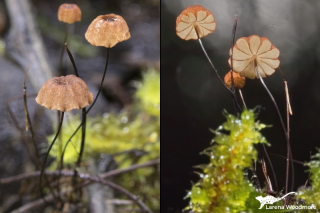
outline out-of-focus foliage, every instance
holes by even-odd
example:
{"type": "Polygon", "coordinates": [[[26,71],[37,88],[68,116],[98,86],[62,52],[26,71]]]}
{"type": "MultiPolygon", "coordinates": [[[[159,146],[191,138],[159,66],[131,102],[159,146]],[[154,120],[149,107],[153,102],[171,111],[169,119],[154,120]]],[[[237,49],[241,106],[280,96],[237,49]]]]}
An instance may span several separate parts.
{"type": "Polygon", "coordinates": [[[312,155],[312,160],[306,164],[310,169],[308,170],[311,174],[310,178],[312,187],[308,187],[303,190],[299,192],[297,197],[302,199],[305,200],[306,204],[310,205],[314,204],[318,208],[320,208],[320,149],[318,149],[318,153],[313,156],[312,155]]]}
{"type": "Polygon", "coordinates": [[[208,155],[210,159],[210,164],[198,166],[204,171],[200,175],[200,180],[192,186],[191,190],[187,195],[190,199],[190,203],[188,209],[192,209],[193,212],[209,213],[213,212],[218,213],[225,213],[230,212],[234,213],[248,209],[248,204],[249,206],[254,202],[248,202],[259,194],[249,180],[244,170],[251,167],[252,162],[257,159],[257,152],[253,145],[259,143],[264,143],[268,144],[264,137],[259,132],[265,125],[255,122],[254,112],[245,110],[241,113],[240,119],[230,114],[225,114],[227,121],[215,131],[214,144],[205,150],[204,154],[208,155]],[[228,130],[228,134],[224,133],[228,130]]]}
{"type": "MultiPolygon", "coordinates": [[[[87,117],[86,141],[84,155],[84,159],[96,156],[97,154],[106,153],[113,156],[120,168],[124,168],[136,163],[140,163],[159,158],[160,152],[160,73],[154,70],[150,70],[144,73],[142,86],[138,90],[135,96],[135,100],[131,108],[126,110],[119,114],[115,113],[109,113],[95,118],[87,117]]],[[[117,179],[119,184],[133,193],[141,196],[141,199],[145,201],[148,206],[152,208],[155,212],[159,212],[159,203],[160,185],[159,178],[159,165],[153,167],[143,168],[118,176],[117,179]]],[[[65,164],[71,164],[76,161],[80,147],[81,135],[81,129],[73,138],[66,150],[64,161],[65,164]]],[[[67,141],[81,122],[80,117],[75,117],[67,121],[64,125],[61,137],[64,146],[67,141]]],[[[56,142],[50,154],[57,159],[60,159],[59,145],[56,142]]],[[[54,136],[50,136],[47,141],[51,142],[54,136]]],[[[52,164],[55,169],[57,164],[52,164]]]]}

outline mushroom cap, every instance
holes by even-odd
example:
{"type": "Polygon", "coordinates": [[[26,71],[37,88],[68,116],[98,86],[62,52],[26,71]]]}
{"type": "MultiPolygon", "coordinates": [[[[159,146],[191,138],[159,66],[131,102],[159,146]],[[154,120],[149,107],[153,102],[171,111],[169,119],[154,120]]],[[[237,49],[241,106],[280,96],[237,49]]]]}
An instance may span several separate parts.
{"type": "Polygon", "coordinates": [[[66,23],[71,24],[75,22],[81,21],[81,11],[79,7],[75,4],[68,4],[64,3],[66,4],[61,4],[58,10],[58,20],[66,23]]]}
{"type": "Polygon", "coordinates": [[[93,94],[89,92],[88,88],[84,81],[80,78],[73,75],[66,75],[68,76],[55,77],[45,82],[41,88],[35,100],[40,105],[52,110],[59,110],[65,112],[69,111],[73,109],[80,109],[85,107],[91,104],[93,100],[93,94]]]}
{"type": "MultiPolygon", "coordinates": [[[[240,74],[235,72],[233,72],[233,78],[235,87],[239,89],[243,88],[245,84],[245,77],[240,76],[240,74]]],[[[224,81],[227,87],[230,88],[232,87],[231,72],[230,70],[225,76],[224,79],[224,81]]]]}
{"type": "Polygon", "coordinates": [[[119,42],[127,40],[131,37],[130,34],[129,29],[126,22],[121,16],[113,14],[109,14],[105,15],[101,15],[96,18],[92,22],[89,26],[85,34],[85,38],[86,38],[88,42],[94,46],[104,46],[108,48],[110,48],[114,46],[119,42]]]}
{"type": "Polygon", "coordinates": [[[199,5],[195,5],[189,7],[182,11],[180,15],[177,17],[176,22],[176,32],[179,37],[185,40],[196,39],[202,38],[215,30],[216,26],[215,18],[211,12],[205,8],[199,5]]]}
{"type": "MultiPolygon", "coordinates": [[[[251,35],[253,36],[239,38],[233,48],[233,54],[232,58],[233,62],[233,71],[240,73],[241,76],[251,78],[249,79],[259,78],[255,70],[257,66],[257,69],[262,78],[270,75],[274,73],[276,68],[279,68],[280,62],[278,58],[280,53],[278,49],[273,45],[271,43],[268,39],[264,37],[260,37],[256,35],[251,35]]],[[[231,56],[228,61],[231,67],[231,56]]],[[[231,49],[229,54],[231,55],[231,49]]]]}

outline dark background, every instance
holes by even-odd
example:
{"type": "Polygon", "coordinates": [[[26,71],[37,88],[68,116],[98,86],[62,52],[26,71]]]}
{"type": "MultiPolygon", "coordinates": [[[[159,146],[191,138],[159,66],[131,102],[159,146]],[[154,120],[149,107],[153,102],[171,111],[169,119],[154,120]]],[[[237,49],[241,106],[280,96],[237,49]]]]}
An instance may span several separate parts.
{"type": "MultiPolygon", "coordinates": [[[[161,132],[162,139],[161,152],[161,196],[162,212],[179,212],[188,205],[188,200],[183,199],[191,188],[191,182],[196,182],[198,177],[194,172],[193,166],[208,163],[208,157],[198,154],[207,147],[214,136],[208,128],[215,129],[226,120],[221,112],[225,109],[230,113],[234,113],[231,95],[223,87],[213,72],[201,49],[198,41],[194,40],[185,41],[179,38],[175,32],[176,17],[188,6],[199,4],[210,10],[214,14],[217,25],[216,30],[201,40],[219,73],[223,77],[230,69],[227,62],[234,16],[238,15],[238,25],[235,39],[252,35],[257,35],[268,38],[280,51],[280,67],[284,73],[288,83],[293,114],[290,118],[291,129],[290,133],[293,159],[304,162],[309,161],[310,155],[316,153],[316,147],[320,146],[319,116],[320,108],[320,71],[319,67],[320,51],[319,41],[320,29],[320,2],[314,1],[278,1],[274,0],[240,1],[226,1],[222,0],[208,1],[194,1],[190,0],[178,1],[163,0],[161,4],[161,132]]],[[[265,124],[273,125],[261,131],[271,145],[267,149],[276,172],[279,189],[283,189],[285,182],[285,170],[286,160],[280,156],[286,156],[286,140],[274,106],[259,80],[248,80],[242,91],[247,105],[251,109],[260,105],[258,119],[265,124]]],[[[281,74],[277,71],[271,76],[264,79],[277,102],[284,119],[285,117],[285,96],[281,74]]],[[[307,168],[300,164],[295,163],[294,186],[294,192],[300,186],[304,184],[308,177],[307,168]]],[[[262,147],[258,145],[259,155],[263,156],[262,147]]],[[[260,180],[264,182],[263,176],[259,173],[260,180]]]]}

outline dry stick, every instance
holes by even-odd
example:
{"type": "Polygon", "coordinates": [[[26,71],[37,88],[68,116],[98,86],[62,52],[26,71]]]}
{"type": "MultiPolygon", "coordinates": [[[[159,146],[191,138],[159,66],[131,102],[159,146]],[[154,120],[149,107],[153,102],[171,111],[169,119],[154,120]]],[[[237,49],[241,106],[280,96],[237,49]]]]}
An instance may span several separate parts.
{"type": "Polygon", "coordinates": [[[266,164],[264,160],[264,159],[261,160],[262,166],[262,170],[266,180],[267,194],[275,192],[274,191],[272,187],[272,184],[268,175],[266,164]]]}
{"type": "MultiPolygon", "coordinates": [[[[20,99],[24,96],[19,96],[11,98],[7,100],[6,101],[6,108],[9,113],[9,115],[13,121],[13,122],[15,126],[18,130],[20,133],[24,143],[30,156],[33,160],[36,166],[37,164],[38,166],[38,158],[37,160],[33,154],[32,154],[30,146],[29,148],[29,143],[24,134],[22,128],[20,128],[19,123],[16,118],[10,107],[9,102],[10,102],[17,99],[20,99]]],[[[29,97],[32,96],[36,96],[36,94],[32,95],[29,95],[29,97]]]]}
{"type": "Polygon", "coordinates": [[[60,122],[58,128],[57,132],[45,156],[45,158],[41,169],[40,176],[40,180],[39,187],[41,196],[44,201],[45,202],[46,202],[45,198],[44,198],[41,186],[42,186],[42,176],[44,172],[45,167],[49,153],[53,146],[60,132],[62,125],[64,116],[64,112],[61,112],[60,122]]]}
{"type": "MultiPolygon", "coordinates": [[[[36,142],[32,124],[28,110],[27,104],[26,87],[27,89],[26,82],[27,76],[30,66],[29,66],[26,72],[24,80],[23,88],[23,92],[24,108],[26,119],[26,131],[28,131],[27,127],[29,126],[31,134],[32,142],[33,140],[34,148],[36,153],[37,159],[37,165],[39,169],[42,169],[40,160],[40,156],[36,142]]],[[[54,191],[51,186],[47,176],[45,175],[44,175],[46,182],[48,185],[50,189],[50,190],[54,197],[55,197],[54,191]]]]}
{"type": "Polygon", "coordinates": [[[233,101],[236,113],[237,112],[242,111],[242,110],[239,106],[236,95],[235,90],[234,80],[233,75],[233,50],[235,38],[236,31],[237,25],[237,20],[238,20],[237,16],[235,16],[233,28],[232,33],[231,46],[230,51],[231,49],[231,55],[229,55],[231,59],[231,83],[232,87],[231,90],[233,94],[233,101]],[[237,107],[238,105],[238,109],[237,107]]]}
{"type": "MultiPolygon", "coordinates": [[[[122,187],[112,182],[104,180],[102,180],[97,177],[95,177],[89,176],[85,182],[76,188],[80,188],[88,185],[92,183],[100,183],[104,185],[106,185],[120,192],[125,195],[134,202],[136,202],[143,211],[144,212],[148,213],[152,213],[152,211],[148,208],[146,204],[145,204],[140,200],[133,194],[122,187]]],[[[50,202],[54,200],[54,196],[49,195],[47,196],[27,204],[11,212],[12,213],[17,213],[26,212],[39,207],[43,205],[45,203],[44,200],[46,200],[46,202],[50,202]]],[[[60,197],[70,192],[72,190],[71,189],[63,191],[59,195],[60,197]]],[[[81,179],[85,179],[84,178],[80,176],[81,179]]]]}
{"type": "Polygon", "coordinates": [[[265,144],[262,144],[264,151],[266,155],[266,157],[270,166],[274,180],[277,193],[279,192],[278,184],[274,168],[271,162],[271,160],[267,151],[265,144]]]}
{"type": "MultiPolygon", "coordinates": [[[[290,113],[292,116],[292,111],[290,101],[288,88],[286,79],[285,78],[284,74],[280,68],[280,67],[278,68],[282,76],[285,88],[286,98],[286,102],[287,110],[286,108],[287,124],[287,136],[289,140],[290,138],[290,113]]],[[[292,178],[291,191],[293,191],[294,185],[294,171],[293,158],[291,148],[289,149],[287,146],[287,162],[290,158],[291,164],[292,174],[292,178]]],[[[289,170],[288,166],[287,164],[287,170],[289,170]]],[[[289,175],[289,171],[287,171],[288,173],[289,175]]],[[[288,162],[286,163],[288,164],[288,162]]]]}
{"type": "MultiPolygon", "coordinates": [[[[99,178],[105,178],[120,174],[140,168],[154,165],[160,163],[160,159],[155,159],[157,160],[153,160],[146,163],[133,165],[127,168],[114,170],[100,175],[99,178]]],[[[39,171],[31,173],[19,175],[17,176],[1,179],[0,180],[0,184],[6,184],[14,182],[23,180],[24,179],[35,177],[39,175],[39,171]]],[[[10,213],[16,213],[30,211],[33,209],[37,208],[44,204],[44,200],[40,199],[38,200],[37,200],[27,204],[12,212],[10,213]]],[[[79,174],[79,177],[83,179],[87,179],[91,175],[85,174],[79,174]]],[[[94,182],[89,180],[77,187],[80,187],[86,186],[94,182]]],[[[47,195],[45,199],[48,201],[52,201],[54,199],[51,195],[47,195]]],[[[58,175],[59,172],[44,172],[48,175],[58,175]]],[[[73,176],[73,172],[64,172],[62,173],[66,176],[73,176]]],[[[72,190],[67,190],[60,193],[59,196],[64,196],[62,195],[66,194],[72,190]]]]}
{"type": "MultiPolygon", "coordinates": [[[[135,164],[125,168],[120,169],[116,169],[99,175],[99,177],[104,179],[124,173],[132,171],[137,169],[151,166],[155,165],[160,164],[160,159],[154,159],[156,160],[147,161],[149,162],[139,164],[135,164]]],[[[0,184],[5,185],[3,184],[8,184],[21,181],[27,179],[29,179],[37,177],[40,175],[40,171],[34,171],[36,172],[27,173],[14,176],[6,178],[0,179],[0,184]]],[[[73,176],[75,172],[71,171],[61,171],[63,172],[57,171],[44,171],[44,173],[48,176],[58,176],[60,172],[62,175],[66,177],[73,176]]],[[[85,179],[91,175],[89,174],[83,173],[79,173],[78,176],[84,179],[85,179]]]]}
{"type": "MultiPolygon", "coordinates": [[[[255,66],[256,72],[259,77],[260,80],[262,84],[266,90],[275,106],[276,109],[282,126],[286,137],[287,143],[287,153],[290,153],[291,147],[290,148],[290,143],[285,126],[279,109],[274,98],[266,85],[263,80],[258,70],[255,61],[255,66]]],[[[288,191],[288,187],[289,169],[289,160],[287,160],[286,178],[286,182],[285,193],[286,195],[288,191]]]]}
{"type": "Polygon", "coordinates": [[[26,131],[28,131],[28,126],[30,129],[31,135],[33,143],[37,158],[38,158],[37,165],[39,166],[39,170],[41,167],[40,158],[40,154],[39,154],[37,145],[35,140],[35,136],[32,125],[30,117],[28,111],[27,103],[26,88],[27,88],[26,83],[27,76],[30,66],[27,69],[24,80],[23,88],[23,92],[24,108],[26,119],[26,131]]]}

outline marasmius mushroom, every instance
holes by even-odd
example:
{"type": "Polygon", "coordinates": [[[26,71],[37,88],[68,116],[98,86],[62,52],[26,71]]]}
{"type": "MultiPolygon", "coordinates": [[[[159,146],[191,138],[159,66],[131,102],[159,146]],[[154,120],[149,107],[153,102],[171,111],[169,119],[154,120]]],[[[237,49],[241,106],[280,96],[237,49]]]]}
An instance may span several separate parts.
{"type": "Polygon", "coordinates": [[[89,26],[85,34],[85,38],[86,38],[88,42],[94,46],[103,46],[107,48],[107,56],[106,63],[103,75],[99,89],[93,103],[88,110],[89,111],[95,103],[101,91],[105,76],[107,70],[109,55],[109,49],[116,45],[118,43],[129,39],[131,36],[126,22],[121,16],[113,14],[108,14],[106,15],[101,15],[94,19],[89,26]]]}
{"type": "Polygon", "coordinates": [[[40,175],[40,192],[42,193],[41,185],[42,181],[42,177],[45,167],[48,156],[60,132],[62,125],[64,116],[64,112],[67,112],[73,109],[81,109],[87,106],[92,103],[93,99],[93,94],[89,92],[88,88],[84,81],[78,77],[71,75],[66,76],[55,77],[45,82],[41,88],[35,100],[40,105],[52,110],[56,110],[61,111],[60,121],[57,132],[45,156],[40,175]]]}
{"type": "MultiPolygon", "coordinates": [[[[58,10],[58,14],[57,14],[59,22],[60,21],[66,23],[65,28],[65,32],[64,45],[67,41],[68,33],[68,25],[77,22],[81,21],[81,16],[82,14],[80,8],[75,4],[71,4],[63,3],[65,4],[61,4],[58,10]]],[[[64,51],[64,47],[63,45],[62,51],[60,57],[59,69],[60,75],[63,75],[62,70],[62,60],[64,51]]]]}
{"type": "Polygon", "coordinates": [[[236,87],[239,91],[240,96],[242,100],[244,107],[247,108],[242,94],[241,87],[242,89],[245,85],[246,81],[245,77],[240,76],[240,74],[239,73],[233,72],[231,70],[225,75],[224,80],[224,81],[227,87],[231,89],[232,87],[232,82],[233,82],[235,89],[236,87]],[[232,79],[233,77],[233,81],[232,79]]]}
{"type": "Polygon", "coordinates": [[[213,32],[216,28],[216,24],[215,19],[212,13],[207,9],[199,5],[195,5],[189,7],[182,11],[180,15],[176,18],[176,34],[182,39],[187,40],[194,39],[198,39],[198,40],[203,51],[211,66],[215,72],[219,80],[223,85],[232,95],[238,108],[240,109],[240,107],[237,103],[234,91],[228,87],[224,82],[219,75],[217,70],[214,66],[205,49],[202,43],[201,38],[213,32]]]}
{"type": "MultiPolygon", "coordinates": [[[[256,35],[251,35],[253,36],[239,38],[233,48],[233,54],[232,58],[233,62],[233,71],[238,72],[241,76],[251,78],[249,79],[259,78],[259,73],[263,77],[269,76],[275,72],[275,69],[279,67],[280,62],[278,58],[280,53],[278,49],[273,45],[271,43],[268,39],[264,37],[260,37],[256,35]]],[[[231,67],[231,58],[229,58],[229,63],[231,67]]]]}

